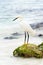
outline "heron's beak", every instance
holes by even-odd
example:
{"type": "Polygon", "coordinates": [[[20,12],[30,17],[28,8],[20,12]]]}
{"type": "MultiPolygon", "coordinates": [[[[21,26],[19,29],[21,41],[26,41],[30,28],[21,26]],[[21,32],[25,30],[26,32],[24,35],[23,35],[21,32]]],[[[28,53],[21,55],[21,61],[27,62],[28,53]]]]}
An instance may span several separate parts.
{"type": "Polygon", "coordinates": [[[18,19],[18,17],[21,22],[23,19],[23,17],[21,16],[19,16],[14,19],[12,20],[14,21],[18,19]]]}
{"type": "Polygon", "coordinates": [[[15,17],[17,18],[13,19],[14,22],[16,20],[20,17],[15,17]]]}

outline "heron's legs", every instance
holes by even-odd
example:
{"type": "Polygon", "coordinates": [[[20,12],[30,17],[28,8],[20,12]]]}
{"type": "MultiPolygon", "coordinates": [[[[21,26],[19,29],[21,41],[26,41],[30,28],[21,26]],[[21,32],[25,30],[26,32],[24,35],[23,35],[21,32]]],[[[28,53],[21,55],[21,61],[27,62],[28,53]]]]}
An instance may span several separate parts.
{"type": "Polygon", "coordinates": [[[27,45],[29,41],[29,35],[27,31],[27,45]]]}
{"type": "Polygon", "coordinates": [[[27,45],[29,40],[29,36],[28,32],[25,32],[25,36],[24,43],[27,43],[27,45]]]}
{"type": "Polygon", "coordinates": [[[25,36],[24,43],[26,43],[26,33],[25,31],[25,36]]]}

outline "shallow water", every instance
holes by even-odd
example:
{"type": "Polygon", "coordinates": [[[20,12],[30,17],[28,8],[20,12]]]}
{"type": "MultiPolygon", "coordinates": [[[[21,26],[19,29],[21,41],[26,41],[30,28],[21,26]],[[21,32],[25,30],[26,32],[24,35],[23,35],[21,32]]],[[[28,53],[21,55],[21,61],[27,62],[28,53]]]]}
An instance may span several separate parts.
{"type": "MultiPolygon", "coordinates": [[[[0,64],[3,65],[10,65],[8,64],[13,65],[11,64],[16,65],[26,65],[31,64],[29,65],[34,65],[38,64],[39,65],[43,65],[43,59],[31,58],[24,58],[18,57],[14,57],[13,54],[14,49],[23,44],[24,40],[23,41],[24,37],[22,37],[22,38],[10,40],[0,40],[0,64]]],[[[42,41],[43,40],[37,37],[32,38],[34,37],[30,37],[30,42],[36,44],[40,44],[42,41]],[[37,41],[36,42],[36,40],[37,40],[37,41]]]]}
{"type": "Polygon", "coordinates": [[[43,20],[43,0],[17,0],[19,1],[15,0],[0,0],[0,28],[7,28],[11,26],[15,27],[17,27],[15,26],[20,27],[19,23],[15,22],[17,23],[11,21],[15,18],[15,17],[19,15],[22,15],[26,18],[24,19],[28,19],[27,20],[28,25],[30,23],[38,22],[42,22],[43,20]]]}

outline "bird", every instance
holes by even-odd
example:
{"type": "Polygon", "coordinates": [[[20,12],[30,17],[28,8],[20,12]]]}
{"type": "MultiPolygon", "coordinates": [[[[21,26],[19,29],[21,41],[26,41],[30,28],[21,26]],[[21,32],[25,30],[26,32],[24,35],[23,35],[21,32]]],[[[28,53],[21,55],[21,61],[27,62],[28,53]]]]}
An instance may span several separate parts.
{"type": "Polygon", "coordinates": [[[28,43],[29,41],[29,34],[33,36],[36,36],[36,31],[32,29],[33,28],[29,25],[26,24],[28,23],[24,20],[23,16],[18,16],[12,20],[15,21],[17,20],[19,23],[25,34],[24,44],[25,42],[28,43]],[[26,42],[26,38],[27,36],[27,40],[26,42]]]}

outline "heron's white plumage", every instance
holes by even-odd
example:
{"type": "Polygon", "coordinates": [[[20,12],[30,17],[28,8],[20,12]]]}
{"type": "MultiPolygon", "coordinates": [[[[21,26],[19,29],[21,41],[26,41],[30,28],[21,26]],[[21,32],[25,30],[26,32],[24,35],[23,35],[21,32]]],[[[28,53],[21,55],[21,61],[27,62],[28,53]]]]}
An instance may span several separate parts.
{"type": "Polygon", "coordinates": [[[27,23],[23,18],[24,17],[20,17],[16,20],[20,23],[22,30],[23,28],[23,31],[27,32],[32,35],[35,36],[36,35],[36,31],[32,29],[30,25],[28,24],[27,23]]]}

